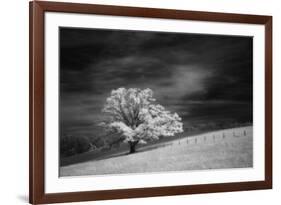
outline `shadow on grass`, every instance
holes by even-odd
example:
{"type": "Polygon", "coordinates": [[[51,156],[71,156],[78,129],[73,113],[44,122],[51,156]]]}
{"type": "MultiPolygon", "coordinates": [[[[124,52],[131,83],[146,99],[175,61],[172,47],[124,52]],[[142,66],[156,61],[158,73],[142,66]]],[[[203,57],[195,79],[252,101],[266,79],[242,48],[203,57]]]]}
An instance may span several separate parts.
{"type": "MultiPolygon", "coordinates": [[[[128,145],[124,144],[119,148],[106,151],[93,151],[75,155],[73,156],[62,158],[60,160],[60,166],[66,166],[70,165],[89,161],[93,161],[106,159],[120,156],[129,154],[129,149],[128,145]]],[[[144,145],[137,145],[136,152],[137,153],[151,150],[166,146],[172,144],[172,140],[173,141],[190,136],[194,135],[199,134],[207,131],[194,131],[192,132],[184,133],[176,136],[164,138],[158,141],[153,141],[148,144],[144,145]]]]}
{"type": "MultiPolygon", "coordinates": [[[[62,158],[60,160],[60,166],[66,166],[74,164],[86,162],[91,161],[95,161],[122,156],[129,155],[129,148],[127,144],[124,144],[117,148],[105,151],[96,150],[76,155],[68,157],[62,158]]],[[[143,145],[137,145],[136,152],[137,153],[132,154],[132,155],[143,152],[168,146],[172,145],[174,142],[180,140],[180,139],[195,136],[201,134],[208,133],[214,131],[218,131],[220,130],[209,129],[211,130],[196,131],[192,132],[184,133],[180,135],[171,137],[163,138],[158,141],[150,142],[149,144],[143,145]]],[[[234,127],[229,127],[231,128],[225,128],[221,130],[236,128],[234,127]]]]}
{"type": "MultiPolygon", "coordinates": [[[[106,151],[93,151],[80,154],[64,158],[63,157],[60,161],[60,166],[66,166],[79,163],[90,161],[95,161],[102,160],[110,158],[113,158],[121,156],[130,155],[128,147],[126,147],[124,146],[119,149],[112,150],[106,151]]],[[[147,151],[164,147],[171,145],[173,143],[158,143],[160,144],[155,144],[144,146],[139,146],[134,154],[135,154],[147,151]]]]}

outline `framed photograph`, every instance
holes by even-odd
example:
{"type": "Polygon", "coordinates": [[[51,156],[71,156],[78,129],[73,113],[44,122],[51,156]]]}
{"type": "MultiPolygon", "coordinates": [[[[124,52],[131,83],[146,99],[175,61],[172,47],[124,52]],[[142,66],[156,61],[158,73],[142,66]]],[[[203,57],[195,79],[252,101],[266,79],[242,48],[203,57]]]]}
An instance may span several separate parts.
{"type": "Polygon", "coordinates": [[[272,185],[272,16],[267,16],[161,9],[34,1],[30,5],[30,203],[34,204],[174,195],[263,189],[270,189],[272,185]]]}

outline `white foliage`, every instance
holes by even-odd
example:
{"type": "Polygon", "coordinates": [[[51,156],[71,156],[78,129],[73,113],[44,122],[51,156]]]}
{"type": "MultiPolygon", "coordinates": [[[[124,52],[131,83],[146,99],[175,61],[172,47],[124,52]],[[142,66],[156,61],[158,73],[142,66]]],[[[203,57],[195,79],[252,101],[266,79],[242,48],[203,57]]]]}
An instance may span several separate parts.
{"type": "Polygon", "coordinates": [[[124,136],[126,142],[134,142],[145,143],[149,140],[157,140],[161,136],[173,136],[177,133],[183,132],[183,125],[180,118],[177,113],[172,114],[168,111],[162,106],[158,104],[152,104],[155,100],[153,97],[153,91],[148,88],[143,90],[136,88],[131,88],[127,89],[123,88],[120,88],[112,91],[110,97],[107,98],[103,111],[108,114],[109,118],[108,122],[100,123],[112,131],[118,132],[124,136]]]}

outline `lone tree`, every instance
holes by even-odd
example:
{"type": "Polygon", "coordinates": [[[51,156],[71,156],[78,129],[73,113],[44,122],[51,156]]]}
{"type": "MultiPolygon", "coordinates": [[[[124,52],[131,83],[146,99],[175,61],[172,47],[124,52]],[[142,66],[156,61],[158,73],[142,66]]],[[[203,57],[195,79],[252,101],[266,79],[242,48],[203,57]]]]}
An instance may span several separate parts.
{"type": "Polygon", "coordinates": [[[164,107],[158,104],[154,104],[155,100],[153,97],[153,91],[150,89],[146,89],[142,90],[137,88],[120,88],[116,90],[112,90],[110,97],[107,98],[105,105],[102,111],[107,114],[108,117],[106,121],[101,123],[108,131],[115,133],[120,133],[123,138],[123,141],[128,143],[130,147],[130,153],[134,153],[136,150],[136,145],[140,143],[146,143],[153,140],[158,140],[160,136],[173,136],[177,133],[183,132],[183,125],[180,118],[177,113],[173,114],[165,109],[164,107]]]}

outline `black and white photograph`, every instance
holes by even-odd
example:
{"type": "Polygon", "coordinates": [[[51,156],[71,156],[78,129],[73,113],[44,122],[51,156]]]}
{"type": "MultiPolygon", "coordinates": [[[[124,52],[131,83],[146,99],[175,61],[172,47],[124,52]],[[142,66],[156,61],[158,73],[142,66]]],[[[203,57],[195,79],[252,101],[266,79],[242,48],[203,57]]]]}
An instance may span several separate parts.
{"type": "Polygon", "coordinates": [[[227,169],[244,169],[253,167],[253,37],[249,36],[202,34],[131,30],[120,30],[89,28],[59,27],[59,168],[59,177],[98,175],[138,174],[227,169]]]}

